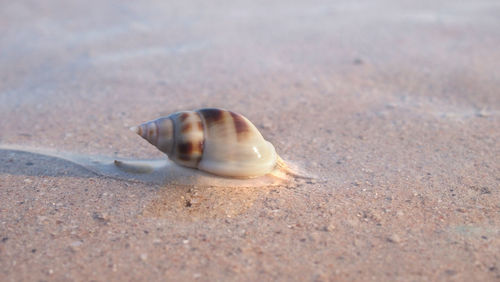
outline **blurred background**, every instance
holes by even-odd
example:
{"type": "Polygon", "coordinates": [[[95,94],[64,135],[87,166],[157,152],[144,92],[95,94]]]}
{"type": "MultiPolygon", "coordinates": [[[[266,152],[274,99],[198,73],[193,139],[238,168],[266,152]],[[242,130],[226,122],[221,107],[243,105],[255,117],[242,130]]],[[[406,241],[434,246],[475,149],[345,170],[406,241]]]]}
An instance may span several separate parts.
{"type": "Polygon", "coordinates": [[[224,107],[246,114],[270,135],[284,130],[299,131],[306,125],[334,130],[328,115],[320,114],[329,111],[352,120],[356,113],[379,112],[386,106],[414,107],[419,105],[434,115],[452,115],[458,119],[494,109],[499,103],[499,27],[500,4],[496,1],[294,1],[144,1],[138,2],[88,1],[2,1],[0,12],[0,117],[4,120],[0,125],[0,142],[29,144],[100,152],[119,151],[121,145],[132,146],[121,132],[125,128],[173,111],[212,106],[224,107]],[[294,118],[299,110],[317,121],[313,124],[302,123],[294,118]],[[290,122],[277,127],[272,121],[283,117],[290,122]]]}

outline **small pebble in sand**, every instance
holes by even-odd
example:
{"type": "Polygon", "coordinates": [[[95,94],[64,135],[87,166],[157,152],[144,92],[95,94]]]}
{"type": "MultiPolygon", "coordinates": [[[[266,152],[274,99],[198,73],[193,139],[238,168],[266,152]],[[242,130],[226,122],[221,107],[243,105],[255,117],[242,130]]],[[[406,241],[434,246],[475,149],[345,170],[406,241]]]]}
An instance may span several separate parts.
{"type": "Polygon", "coordinates": [[[400,237],[396,234],[391,234],[393,235],[390,235],[387,239],[388,242],[395,243],[400,243],[401,241],[400,237]]]}
{"type": "Polygon", "coordinates": [[[74,248],[80,247],[83,243],[82,241],[75,241],[70,244],[70,246],[74,248]]]}

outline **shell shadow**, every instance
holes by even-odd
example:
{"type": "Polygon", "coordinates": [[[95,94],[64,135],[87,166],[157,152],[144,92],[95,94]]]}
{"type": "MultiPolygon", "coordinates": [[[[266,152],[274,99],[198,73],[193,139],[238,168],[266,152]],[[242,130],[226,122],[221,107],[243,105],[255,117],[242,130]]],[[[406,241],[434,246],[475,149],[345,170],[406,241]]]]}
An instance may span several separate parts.
{"type": "Polygon", "coordinates": [[[152,160],[118,159],[113,157],[94,155],[81,155],[65,152],[57,152],[48,150],[17,147],[0,146],[0,173],[18,175],[41,176],[50,176],[59,177],[63,176],[82,177],[92,177],[101,176],[124,181],[157,185],[203,186],[208,187],[249,187],[280,186],[290,181],[286,176],[266,175],[258,178],[244,179],[220,177],[195,169],[187,168],[177,165],[166,158],[152,160]]]}
{"type": "Polygon", "coordinates": [[[31,176],[40,176],[61,177],[68,176],[86,178],[96,177],[97,174],[80,165],[65,159],[40,153],[35,152],[11,149],[0,149],[0,174],[22,175],[31,176]]]}

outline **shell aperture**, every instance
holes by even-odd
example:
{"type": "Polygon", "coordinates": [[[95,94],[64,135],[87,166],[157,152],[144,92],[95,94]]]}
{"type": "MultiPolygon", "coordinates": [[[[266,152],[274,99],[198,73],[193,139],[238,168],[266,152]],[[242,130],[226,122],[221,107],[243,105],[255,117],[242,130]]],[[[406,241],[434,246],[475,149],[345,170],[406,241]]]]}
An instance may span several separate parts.
{"type": "Polygon", "coordinates": [[[199,169],[216,175],[230,177],[255,177],[267,174],[275,168],[278,157],[272,144],[264,139],[260,132],[248,119],[241,115],[227,110],[212,108],[199,109],[201,110],[179,112],[144,123],[131,129],[167,155],[171,160],[180,165],[199,169]]]}

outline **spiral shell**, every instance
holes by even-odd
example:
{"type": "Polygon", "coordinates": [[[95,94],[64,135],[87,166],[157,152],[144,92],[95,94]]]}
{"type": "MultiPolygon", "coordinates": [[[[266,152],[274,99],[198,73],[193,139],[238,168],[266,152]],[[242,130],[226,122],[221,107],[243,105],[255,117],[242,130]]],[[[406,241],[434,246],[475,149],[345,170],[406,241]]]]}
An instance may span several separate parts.
{"type": "Polygon", "coordinates": [[[212,108],[206,108],[193,111],[187,111],[179,112],[144,123],[131,129],[167,155],[172,161],[183,166],[199,169],[217,175],[229,177],[255,177],[269,173],[275,168],[278,158],[274,147],[270,142],[266,141],[258,130],[248,119],[241,115],[227,110],[212,108]]]}

